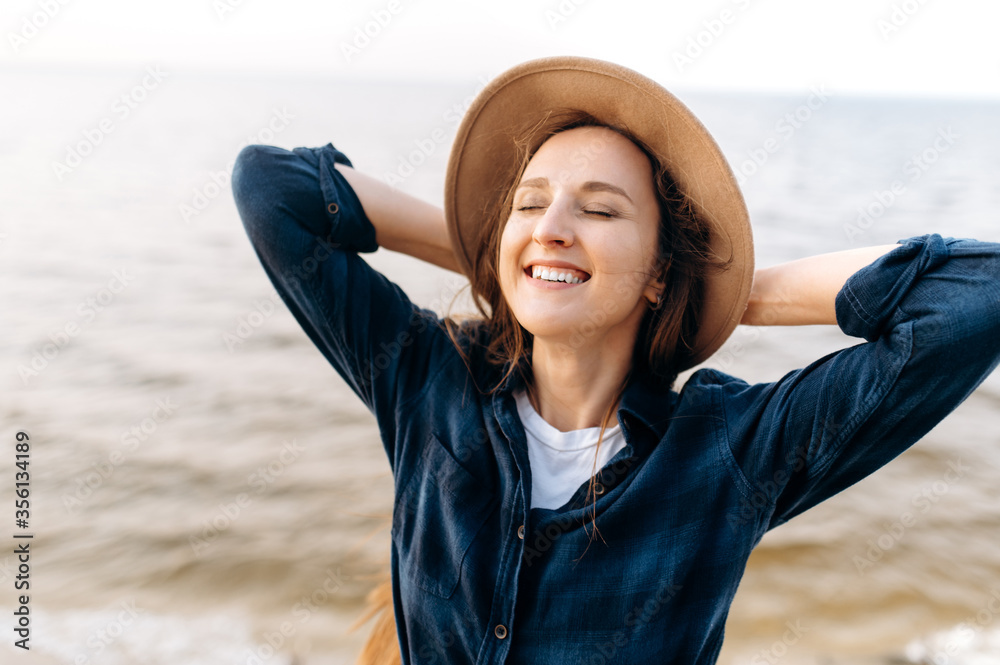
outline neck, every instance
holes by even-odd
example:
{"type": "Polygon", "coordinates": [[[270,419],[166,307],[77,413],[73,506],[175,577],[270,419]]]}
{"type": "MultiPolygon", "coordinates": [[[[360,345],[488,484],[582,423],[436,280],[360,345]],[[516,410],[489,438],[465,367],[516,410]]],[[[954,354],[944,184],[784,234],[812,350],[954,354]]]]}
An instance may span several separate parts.
{"type": "MultiPolygon", "coordinates": [[[[536,336],[532,350],[532,370],[534,382],[534,407],[544,420],[560,431],[568,431],[601,426],[609,406],[617,397],[631,367],[634,338],[630,344],[607,342],[585,348],[571,349],[565,344],[548,342],[536,336]]],[[[608,425],[614,426],[613,412],[608,425]]]]}

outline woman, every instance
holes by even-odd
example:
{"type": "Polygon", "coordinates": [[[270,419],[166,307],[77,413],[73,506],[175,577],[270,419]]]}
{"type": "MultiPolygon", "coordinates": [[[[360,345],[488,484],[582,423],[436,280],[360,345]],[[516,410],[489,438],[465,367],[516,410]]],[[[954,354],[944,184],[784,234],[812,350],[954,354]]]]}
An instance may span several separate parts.
{"type": "Polygon", "coordinates": [[[358,173],[334,146],[291,151],[252,145],[241,154],[232,178],[238,208],[265,270],[306,332],[375,415],[395,479],[391,564],[391,608],[364,657],[365,662],[442,663],[714,663],[721,647],[725,618],[750,552],[765,532],[867,476],[911,445],[974,390],[1000,359],[1000,246],[928,235],[893,245],[814,257],[754,273],[749,218],[731,172],[711,137],[684,106],[652,81],[619,66],[578,58],[552,58],[521,64],[487,85],[462,121],[449,163],[445,213],[358,173]],[[740,321],[752,324],[834,324],[868,342],[830,355],[772,384],[751,385],[716,371],[700,370],[677,392],[672,389],[677,373],[710,357],[740,321]],[[414,307],[403,292],[357,256],[381,245],[467,274],[483,317],[459,324],[414,307]]]}

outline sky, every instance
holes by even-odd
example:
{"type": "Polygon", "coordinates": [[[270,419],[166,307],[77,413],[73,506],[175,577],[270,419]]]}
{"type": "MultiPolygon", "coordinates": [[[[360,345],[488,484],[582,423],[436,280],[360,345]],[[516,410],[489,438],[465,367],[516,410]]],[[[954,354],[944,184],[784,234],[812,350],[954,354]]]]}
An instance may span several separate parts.
{"type": "Polygon", "coordinates": [[[567,54],[603,58],[635,69],[667,86],[679,88],[794,92],[822,83],[838,93],[898,96],[1000,98],[1000,48],[994,32],[1000,21],[1000,4],[993,0],[842,0],[833,3],[802,0],[713,0],[706,2],[611,0],[511,0],[487,2],[468,0],[172,0],[4,0],[0,16],[0,67],[130,67],[156,64],[175,70],[337,76],[374,79],[465,80],[493,76],[519,62],[548,55],[567,54]]]}

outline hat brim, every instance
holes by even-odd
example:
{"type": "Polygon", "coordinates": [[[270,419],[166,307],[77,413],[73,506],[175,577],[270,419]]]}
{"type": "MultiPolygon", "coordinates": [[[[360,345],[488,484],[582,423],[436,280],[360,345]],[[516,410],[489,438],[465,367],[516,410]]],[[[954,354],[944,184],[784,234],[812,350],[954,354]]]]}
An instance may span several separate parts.
{"type": "Polygon", "coordinates": [[[445,212],[454,251],[466,275],[472,275],[476,246],[486,214],[518,169],[518,150],[512,137],[554,111],[581,110],[608,124],[625,126],[648,146],[663,163],[681,191],[711,227],[711,251],[729,265],[728,269],[707,275],[692,360],[681,370],[701,363],[721,347],[739,323],[748,302],[754,271],[752,231],[746,205],[730,166],[712,136],[689,109],[659,84],[625,67],[598,60],[564,56],[529,61],[507,70],[482,89],[462,119],[450,154],[445,183],[445,212]]]}

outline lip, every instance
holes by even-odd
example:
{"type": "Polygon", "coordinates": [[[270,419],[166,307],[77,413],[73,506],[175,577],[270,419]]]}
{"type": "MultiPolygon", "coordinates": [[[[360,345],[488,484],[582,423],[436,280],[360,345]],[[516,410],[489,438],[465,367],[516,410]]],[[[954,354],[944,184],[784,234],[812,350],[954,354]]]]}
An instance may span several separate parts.
{"type": "Polygon", "coordinates": [[[562,290],[581,286],[587,282],[572,284],[565,282],[556,282],[537,279],[533,278],[530,273],[530,269],[526,269],[522,274],[532,288],[548,290],[562,290]]]}
{"type": "Polygon", "coordinates": [[[535,286],[541,288],[554,289],[567,288],[575,286],[579,286],[589,281],[591,275],[586,271],[574,264],[560,260],[535,259],[528,262],[523,267],[522,272],[529,281],[535,286]],[[583,276],[581,282],[576,284],[572,284],[564,282],[551,282],[533,278],[531,269],[535,266],[543,266],[574,271],[583,276]]]}
{"type": "Polygon", "coordinates": [[[586,273],[586,271],[574,264],[564,261],[552,259],[535,259],[528,262],[524,265],[524,269],[527,269],[535,265],[541,265],[559,268],[566,268],[586,273]]]}
{"type": "MultiPolygon", "coordinates": [[[[531,268],[529,267],[520,272],[528,282],[529,286],[536,289],[543,289],[551,291],[559,291],[565,289],[571,289],[578,286],[582,286],[588,282],[580,282],[576,284],[571,284],[568,282],[550,282],[543,279],[536,279],[531,276],[531,268]]],[[[552,267],[557,268],[562,268],[566,266],[557,266],[553,265],[552,267]]],[[[552,265],[547,263],[541,265],[552,265]]]]}

